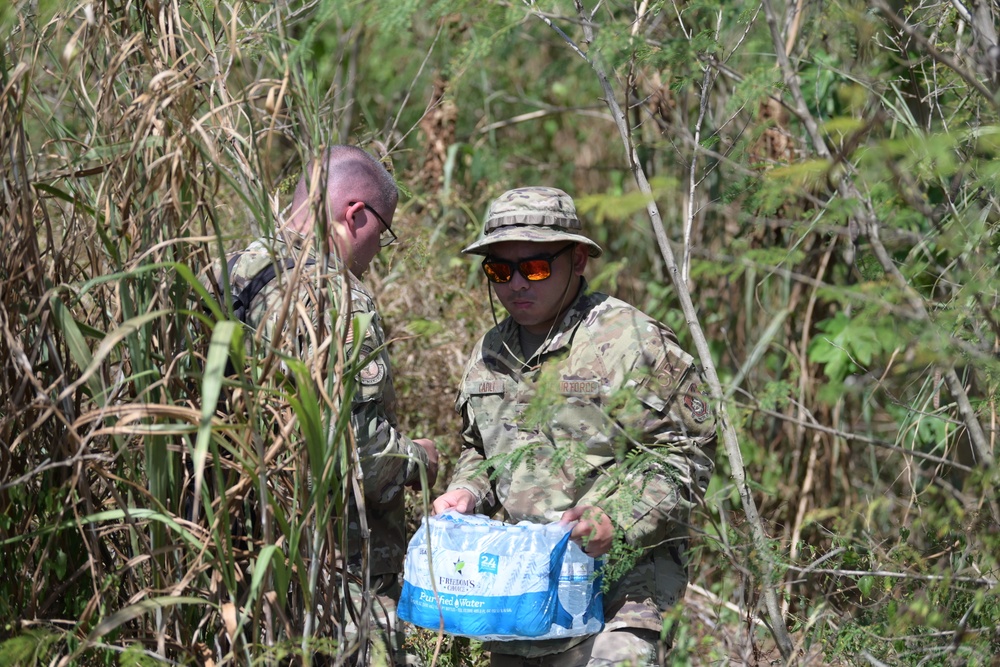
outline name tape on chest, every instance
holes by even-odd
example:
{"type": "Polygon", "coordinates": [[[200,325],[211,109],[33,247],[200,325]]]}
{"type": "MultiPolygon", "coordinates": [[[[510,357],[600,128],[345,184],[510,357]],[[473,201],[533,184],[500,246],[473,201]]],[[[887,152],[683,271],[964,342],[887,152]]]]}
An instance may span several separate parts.
{"type": "Polygon", "coordinates": [[[466,382],[466,392],[470,395],[503,395],[505,392],[505,382],[501,379],[495,379],[491,380],[485,380],[466,382]]]}
{"type": "MultiPolygon", "coordinates": [[[[558,384],[558,393],[564,396],[593,397],[601,394],[602,384],[599,380],[584,380],[572,378],[561,378],[558,384]]],[[[508,383],[501,379],[486,380],[470,381],[466,383],[466,393],[472,396],[505,395],[508,383]]]]}

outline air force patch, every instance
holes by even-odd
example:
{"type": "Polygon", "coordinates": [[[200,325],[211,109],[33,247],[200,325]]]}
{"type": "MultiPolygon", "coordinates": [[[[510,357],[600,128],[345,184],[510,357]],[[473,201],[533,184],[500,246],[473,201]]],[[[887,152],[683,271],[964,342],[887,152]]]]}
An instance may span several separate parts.
{"type": "Polygon", "coordinates": [[[594,397],[600,394],[601,384],[595,380],[583,380],[564,377],[560,380],[559,389],[560,394],[567,396],[594,397]]]}
{"type": "Polygon", "coordinates": [[[371,359],[362,368],[358,374],[358,379],[362,385],[369,386],[377,385],[381,383],[385,377],[386,373],[386,367],[381,355],[373,355],[373,349],[366,345],[362,347],[360,354],[361,359],[371,359]]]}

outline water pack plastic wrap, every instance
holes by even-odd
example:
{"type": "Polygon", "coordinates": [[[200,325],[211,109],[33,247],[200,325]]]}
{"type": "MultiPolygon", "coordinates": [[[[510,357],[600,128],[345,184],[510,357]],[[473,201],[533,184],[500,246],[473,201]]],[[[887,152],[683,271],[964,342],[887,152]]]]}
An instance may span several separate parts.
{"type": "Polygon", "coordinates": [[[551,628],[538,639],[557,638],[597,633],[603,629],[604,622],[602,584],[600,573],[600,562],[585,554],[579,546],[570,541],[565,554],[560,572],[558,591],[558,603],[551,628]]]}
{"type": "Polygon", "coordinates": [[[399,617],[418,626],[483,640],[545,639],[597,632],[604,624],[599,580],[593,576],[595,562],[569,541],[570,526],[558,523],[540,524],[524,522],[514,525],[492,520],[482,515],[464,515],[449,512],[424,520],[410,542],[405,562],[403,587],[398,607],[399,617]]]}

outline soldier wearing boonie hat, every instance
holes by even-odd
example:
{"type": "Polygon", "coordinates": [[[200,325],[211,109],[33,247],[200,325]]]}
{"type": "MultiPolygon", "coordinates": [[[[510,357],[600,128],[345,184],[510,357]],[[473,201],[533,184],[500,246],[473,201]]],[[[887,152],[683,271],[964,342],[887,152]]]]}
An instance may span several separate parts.
{"type": "Polygon", "coordinates": [[[587,245],[589,256],[596,258],[603,254],[602,248],[583,233],[583,224],[577,215],[575,205],[571,197],[562,190],[550,187],[535,186],[519,188],[507,191],[491,203],[487,213],[482,234],[479,239],[461,251],[467,254],[487,255],[489,245],[507,241],[545,242],[563,240],[587,245]]]}
{"type": "Polygon", "coordinates": [[[433,501],[433,510],[492,515],[502,508],[509,522],[572,522],[571,538],[591,556],[609,561],[615,541],[624,541],[622,552],[638,554],[633,563],[613,563],[611,570],[622,574],[604,593],[604,629],[599,633],[562,639],[485,642],[493,667],[573,667],[620,664],[657,665],[666,611],[682,599],[687,582],[686,555],[690,510],[704,493],[714,466],[715,422],[701,389],[699,370],[668,328],[623,300],[589,290],[583,274],[589,257],[600,257],[603,249],[586,235],[571,196],[552,187],[526,187],[507,191],[490,204],[481,236],[462,252],[485,256],[482,268],[509,315],[480,338],[467,364],[456,405],[463,418],[462,451],[446,492],[433,501]]]}

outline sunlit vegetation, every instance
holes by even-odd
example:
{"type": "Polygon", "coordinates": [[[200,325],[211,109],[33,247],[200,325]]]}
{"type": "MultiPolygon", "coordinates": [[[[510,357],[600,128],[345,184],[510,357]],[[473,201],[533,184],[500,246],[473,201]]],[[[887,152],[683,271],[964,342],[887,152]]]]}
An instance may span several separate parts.
{"type": "MultiPolygon", "coordinates": [[[[340,542],[351,466],[337,398],[353,391],[334,374],[312,394],[305,366],[252,357],[236,382],[222,380],[226,351],[243,349],[241,331],[197,279],[207,265],[275,226],[305,157],[332,143],[358,144],[390,161],[404,194],[393,226],[403,242],[380,255],[368,276],[390,336],[402,426],[412,435],[436,438],[446,458],[436,490],[443,490],[458,446],[454,400],[466,353],[493,321],[483,275],[459,250],[476,235],[488,200],[512,186],[544,183],[572,192],[606,255],[589,269],[590,285],[629,300],[668,324],[713,373],[715,402],[724,413],[715,477],[696,524],[690,589],[667,623],[677,626],[670,664],[984,665],[1000,652],[1000,498],[996,492],[1000,329],[997,184],[1000,147],[997,11],[989,2],[885,3],[568,2],[389,1],[73,3],[13,0],[0,10],[0,664],[326,664],[361,652],[336,620],[340,591],[321,565],[340,542]]],[[[484,665],[477,643],[415,631],[410,642],[429,665],[484,665]]],[[[412,494],[409,521],[418,522],[428,498],[412,494]]]]}

